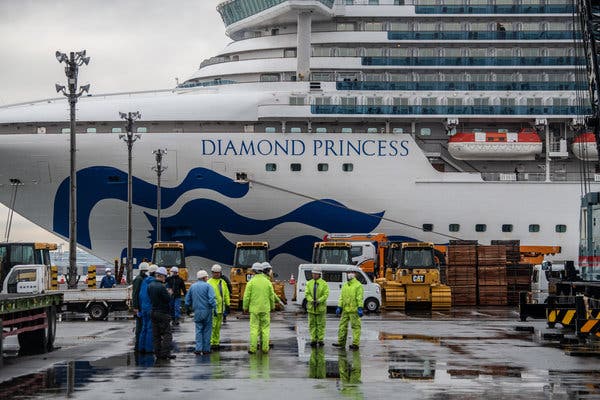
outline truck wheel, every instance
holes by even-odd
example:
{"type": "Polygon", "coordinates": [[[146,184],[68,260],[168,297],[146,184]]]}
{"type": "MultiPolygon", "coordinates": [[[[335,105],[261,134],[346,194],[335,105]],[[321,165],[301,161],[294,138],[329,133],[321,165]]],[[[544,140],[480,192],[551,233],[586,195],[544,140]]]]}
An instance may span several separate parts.
{"type": "Polygon", "coordinates": [[[365,300],[364,307],[369,313],[374,313],[378,311],[380,306],[378,300],[374,298],[369,298],[365,300]]]}
{"type": "Polygon", "coordinates": [[[92,303],[88,308],[88,313],[92,320],[103,320],[107,317],[108,313],[108,309],[107,308],[104,304],[100,303],[92,303]]]}
{"type": "Polygon", "coordinates": [[[45,331],[46,341],[46,350],[51,352],[54,348],[54,343],[56,335],[56,326],[57,322],[56,315],[56,310],[55,306],[51,306],[46,309],[47,323],[47,327],[45,331]]]}

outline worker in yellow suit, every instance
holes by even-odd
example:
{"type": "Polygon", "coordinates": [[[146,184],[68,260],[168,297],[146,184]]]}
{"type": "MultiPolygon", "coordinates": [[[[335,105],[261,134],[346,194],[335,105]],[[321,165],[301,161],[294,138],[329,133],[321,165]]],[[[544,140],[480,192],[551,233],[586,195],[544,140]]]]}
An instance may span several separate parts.
{"type": "Polygon", "coordinates": [[[305,289],[306,305],[306,309],[308,313],[308,318],[309,330],[311,339],[310,343],[311,347],[324,346],[324,341],[326,320],[327,302],[329,294],[329,288],[327,283],[322,278],[322,271],[319,267],[312,270],[312,279],[308,281],[305,289]]]}
{"type": "Polygon", "coordinates": [[[336,347],[345,347],[348,333],[348,323],[351,323],[353,340],[349,348],[353,350],[358,350],[360,341],[361,329],[361,321],[360,319],[363,315],[363,289],[362,285],[355,277],[355,272],[352,270],[347,270],[347,281],[343,286],[336,311],[336,315],[341,317],[338,332],[338,342],[333,344],[336,347]]]}
{"type": "Polygon", "coordinates": [[[230,294],[225,280],[221,278],[222,268],[220,265],[216,264],[211,267],[212,277],[208,282],[213,288],[215,293],[216,306],[215,313],[213,316],[212,323],[211,348],[214,349],[219,349],[220,345],[220,331],[224,316],[228,314],[230,303],[230,294]]]}
{"type": "Polygon", "coordinates": [[[243,310],[250,313],[250,344],[248,352],[252,354],[256,353],[258,345],[258,340],[260,335],[262,349],[263,353],[268,353],[269,349],[270,327],[270,312],[275,308],[275,295],[273,287],[268,276],[262,273],[264,269],[260,263],[254,263],[252,269],[255,273],[246,286],[243,298],[243,310]]]}

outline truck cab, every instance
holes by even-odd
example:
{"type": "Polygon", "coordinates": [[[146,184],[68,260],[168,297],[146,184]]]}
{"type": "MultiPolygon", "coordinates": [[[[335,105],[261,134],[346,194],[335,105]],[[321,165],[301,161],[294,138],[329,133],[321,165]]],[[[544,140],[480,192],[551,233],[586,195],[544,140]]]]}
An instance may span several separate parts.
{"type": "Polygon", "coordinates": [[[353,264],[352,259],[352,247],[353,243],[349,242],[316,242],[313,247],[312,264],[339,264],[348,265],[353,264]]]}
{"type": "Polygon", "coordinates": [[[35,264],[50,267],[51,263],[50,256],[50,251],[57,250],[57,244],[53,243],[33,242],[13,242],[11,243],[0,243],[0,286],[1,288],[6,277],[12,268],[17,265],[31,265],[35,264]]]}
{"type": "Polygon", "coordinates": [[[185,261],[184,247],[183,243],[177,242],[157,242],[153,244],[152,259],[152,263],[160,267],[164,267],[168,270],[175,265],[179,270],[179,275],[184,281],[188,281],[188,273],[185,261]]]}

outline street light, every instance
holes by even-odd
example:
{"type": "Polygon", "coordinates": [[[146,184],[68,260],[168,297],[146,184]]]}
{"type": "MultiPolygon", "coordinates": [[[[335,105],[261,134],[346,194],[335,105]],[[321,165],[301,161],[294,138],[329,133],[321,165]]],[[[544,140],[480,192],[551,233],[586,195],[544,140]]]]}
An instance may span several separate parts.
{"type": "Polygon", "coordinates": [[[72,289],[77,287],[78,274],[76,260],[77,236],[77,224],[76,217],[77,213],[76,194],[76,105],[78,98],[89,91],[90,84],[77,88],[78,71],[80,66],[89,64],[90,58],[86,56],[86,50],[78,52],[70,52],[68,56],[60,51],[56,51],[55,55],[59,63],[65,63],[65,72],[67,79],[68,92],[66,87],[58,84],[54,85],[57,93],[61,93],[68,99],[70,107],[70,217],[69,222],[70,226],[69,239],[69,264],[67,278],[68,288],[72,289]]]}
{"type": "Polygon", "coordinates": [[[119,135],[119,139],[124,140],[127,145],[128,153],[128,207],[127,212],[128,222],[127,245],[126,279],[128,284],[132,283],[132,221],[132,152],[133,144],[139,139],[141,139],[141,135],[137,134],[133,134],[133,123],[141,118],[140,112],[131,112],[127,113],[119,112],[120,118],[126,120],[126,135],[119,135]]]}
{"type": "Polygon", "coordinates": [[[153,151],[154,156],[155,154],[156,166],[152,166],[152,170],[156,172],[157,176],[157,231],[156,242],[161,242],[161,174],[168,168],[165,166],[163,166],[162,161],[163,156],[168,151],[165,149],[158,149],[153,151]]]}

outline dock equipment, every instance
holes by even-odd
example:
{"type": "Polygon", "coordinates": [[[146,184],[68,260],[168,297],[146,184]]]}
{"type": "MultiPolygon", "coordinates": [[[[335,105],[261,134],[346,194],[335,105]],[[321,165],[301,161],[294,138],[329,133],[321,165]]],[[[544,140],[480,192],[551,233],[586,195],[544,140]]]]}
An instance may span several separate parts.
{"type": "Polygon", "coordinates": [[[184,245],[180,242],[157,242],[153,244],[152,251],[152,263],[160,267],[164,267],[168,270],[172,267],[176,266],[179,270],[179,275],[184,281],[188,282],[188,271],[185,260],[184,245]]]}
{"type": "Polygon", "coordinates": [[[50,252],[58,249],[57,243],[33,242],[6,242],[0,244],[0,287],[2,287],[4,280],[10,271],[15,265],[38,264],[42,264],[51,267],[50,252]]]}

